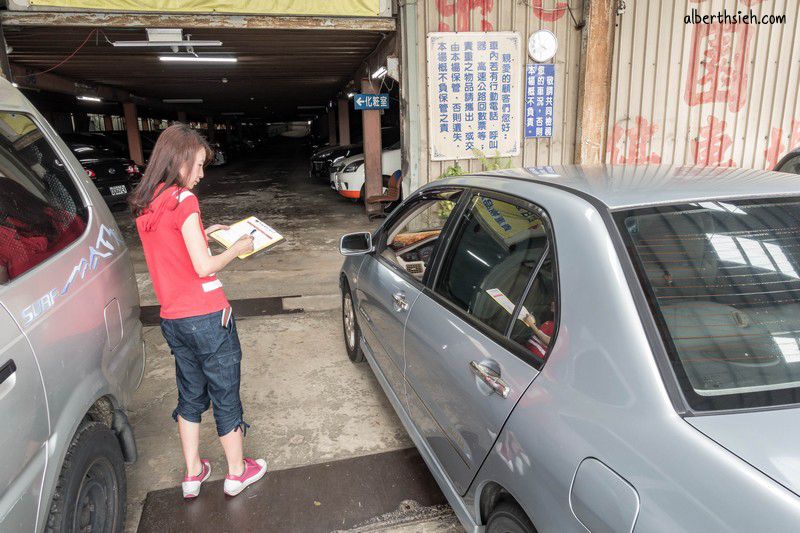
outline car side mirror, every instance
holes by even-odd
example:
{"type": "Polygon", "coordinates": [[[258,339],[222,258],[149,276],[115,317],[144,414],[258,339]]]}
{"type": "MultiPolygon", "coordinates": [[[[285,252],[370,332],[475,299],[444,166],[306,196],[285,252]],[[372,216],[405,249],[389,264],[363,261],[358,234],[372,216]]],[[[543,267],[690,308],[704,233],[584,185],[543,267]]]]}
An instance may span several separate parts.
{"type": "Polygon", "coordinates": [[[339,248],[340,253],[345,256],[365,255],[374,251],[374,247],[372,241],[372,235],[368,232],[359,232],[347,234],[341,237],[339,248]]]}

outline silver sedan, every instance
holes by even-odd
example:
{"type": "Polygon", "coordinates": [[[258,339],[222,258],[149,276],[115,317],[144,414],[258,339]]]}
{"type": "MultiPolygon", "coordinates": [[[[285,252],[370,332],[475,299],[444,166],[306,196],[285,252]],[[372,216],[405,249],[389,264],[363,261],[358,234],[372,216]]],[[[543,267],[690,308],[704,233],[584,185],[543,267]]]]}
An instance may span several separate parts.
{"type": "Polygon", "coordinates": [[[463,525],[470,531],[609,532],[636,531],[800,531],[800,224],[800,185],[781,174],[761,171],[651,167],[539,167],[438,180],[413,193],[376,232],[345,235],[339,244],[346,258],[341,273],[344,336],[349,357],[356,362],[366,359],[463,525]]]}

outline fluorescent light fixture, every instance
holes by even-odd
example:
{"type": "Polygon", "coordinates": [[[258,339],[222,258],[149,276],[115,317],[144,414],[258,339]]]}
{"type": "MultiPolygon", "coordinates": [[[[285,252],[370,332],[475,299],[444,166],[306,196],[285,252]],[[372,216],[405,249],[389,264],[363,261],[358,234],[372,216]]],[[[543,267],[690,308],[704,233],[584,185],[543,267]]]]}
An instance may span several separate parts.
{"type": "Polygon", "coordinates": [[[102,102],[102,99],[98,97],[92,96],[86,96],[82,95],[77,97],[78,100],[96,102],[102,102]]]}
{"type": "Polygon", "coordinates": [[[318,106],[312,105],[304,105],[302,106],[297,106],[297,109],[301,110],[318,109],[325,109],[325,106],[321,105],[316,105],[318,106]]]}
{"type": "Polygon", "coordinates": [[[15,88],[18,88],[19,86],[16,82],[12,82],[12,86],[15,88]]]}
{"type": "Polygon", "coordinates": [[[195,62],[218,63],[235,63],[239,60],[235,57],[205,56],[182,55],[180,56],[158,56],[160,61],[165,62],[195,62]]]}
{"type": "Polygon", "coordinates": [[[352,99],[355,95],[357,93],[353,92],[350,92],[347,94],[348,98],[352,99]]]}
{"type": "Polygon", "coordinates": [[[142,41],[135,40],[131,41],[112,41],[111,44],[115,47],[178,47],[182,46],[191,47],[210,47],[221,46],[223,43],[217,40],[201,40],[195,41],[189,40],[167,41],[142,41]]]}
{"type": "Polygon", "coordinates": [[[373,79],[385,76],[388,71],[386,67],[384,66],[380,66],[372,75],[373,79]]]}
{"type": "Polygon", "coordinates": [[[229,116],[244,115],[244,112],[222,112],[221,115],[229,116]]]}
{"type": "Polygon", "coordinates": [[[199,98],[168,98],[161,101],[164,103],[203,103],[203,99],[199,98]]]}

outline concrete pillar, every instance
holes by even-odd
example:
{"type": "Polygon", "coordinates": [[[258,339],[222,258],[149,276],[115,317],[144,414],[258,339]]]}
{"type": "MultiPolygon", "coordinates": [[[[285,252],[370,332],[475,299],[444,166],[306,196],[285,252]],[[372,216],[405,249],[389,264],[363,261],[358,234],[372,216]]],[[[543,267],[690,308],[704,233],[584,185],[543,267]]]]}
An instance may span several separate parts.
{"type": "Polygon", "coordinates": [[[187,123],[187,115],[186,111],[179,110],[177,113],[177,118],[178,122],[183,123],[187,123]]]}
{"type": "Polygon", "coordinates": [[[80,132],[84,132],[89,131],[90,121],[87,113],[80,112],[76,112],[73,116],[74,116],[75,126],[75,131],[80,132]]]}
{"type": "Polygon", "coordinates": [[[150,131],[150,126],[149,119],[147,118],[142,118],[141,121],[141,131],[150,131]]]}
{"type": "Polygon", "coordinates": [[[113,131],[113,120],[111,116],[109,115],[105,115],[103,116],[104,122],[104,130],[107,131],[113,131]]]}
{"type": "Polygon", "coordinates": [[[338,103],[338,122],[339,144],[344,145],[350,144],[349,106],[349,99],[345,97],[343,98],[339,98],[338,103]]]}
{"type": "MultiPolygon", "coordinates": [[[[382,169],[381,154],[382,150],[381,129],[381,119],[380,110],[362,111],[363,147],[365,159],[365,196],[364,201],[367,214],[375,213],[381,210],[380,204],[369,204],[365,199],[382,194],[382,169]]],[[[361,81],[362,94],[378,94],[378,88],[372,84],[371,79],[365,78],[361,81]]]]}
{"type": "Polygon", "coordinates": [[[584,15],[586,23],[583,29],[581,62],[579,74],[578,115],[577,119],[575,164],[596,165],[604,162],[607,140],[607,127],[609,115],[615,23],[617,0],[593,0],[584,4],[584,15]]]}
{"type": "Polygon", "coordinates": [[[214,118],[210,116],[206,117],[207,131],[208,142],[213,143],[215,140],[215,127],[214,118]]]}
{"type": "Polygon", "coordinates": [[[336,113],[333,107],[329,107],[328,110],[327,121],[328,119],[329,141],[329,145],[336,145],[337,143],[336,113]]]}
{"type": "Polygon", "coordinates": [[[123,102],[123,109],[129,149],[131,159],[138,164],[144,164],[140,134],[138,126],[138,117],[136,104],[132,102],[123,102]]]}

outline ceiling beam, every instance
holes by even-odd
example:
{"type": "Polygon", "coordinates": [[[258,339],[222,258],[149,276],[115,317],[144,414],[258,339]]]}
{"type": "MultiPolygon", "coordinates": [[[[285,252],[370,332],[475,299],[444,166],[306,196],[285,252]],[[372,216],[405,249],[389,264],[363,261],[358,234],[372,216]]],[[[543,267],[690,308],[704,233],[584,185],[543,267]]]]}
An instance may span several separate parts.
{"type": "Polygon", "coordinates": [[[3,11],[0,16],[3,26],[64,26],[142,28],[205,28],[303,30],[335,30],[392,32],[396,30],[396,22],[394,18],[384,17],[339,17],[305,16],[239,15],[215,14],[102,12],[37,11],[3,11]]]}

